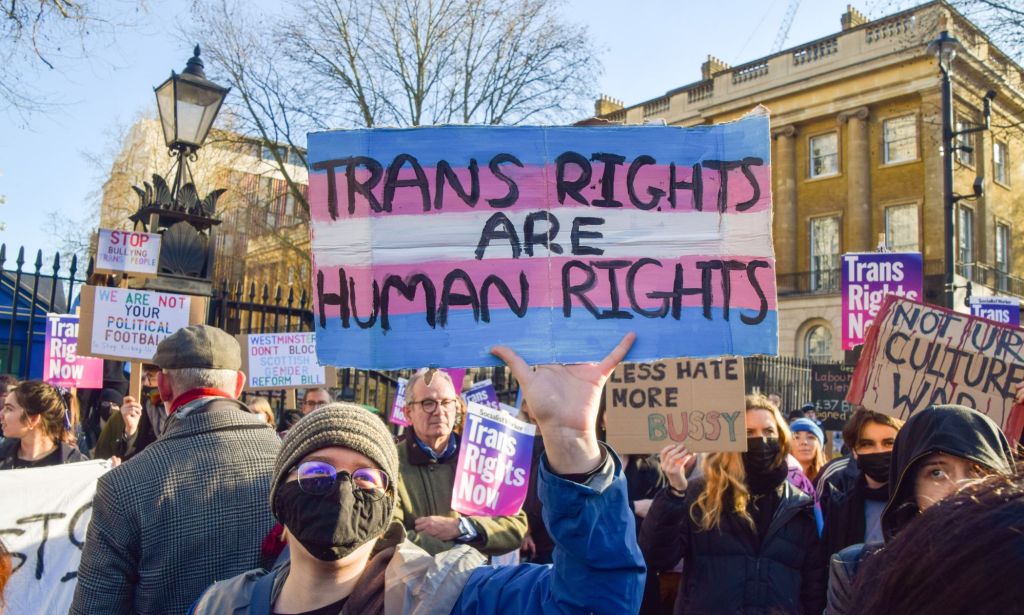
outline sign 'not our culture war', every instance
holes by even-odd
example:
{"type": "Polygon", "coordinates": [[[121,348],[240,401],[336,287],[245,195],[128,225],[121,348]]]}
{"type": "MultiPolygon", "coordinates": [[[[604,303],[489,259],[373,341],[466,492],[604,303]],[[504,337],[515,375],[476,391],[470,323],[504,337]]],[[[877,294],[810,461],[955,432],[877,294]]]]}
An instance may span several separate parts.
{"type": "Polygon", "coordinates": [[[855,371],[847,400],[868,409],[905,419],[915,412],[934,404],[958,404],[977,409],[1005,428],[1013,411],[1016,384],[1024,380],[1024,332],[1015,327],[1006,327],[984,319],[930,305],[921,304],[896,296],[889,296],[870,330],[855,371]]]}
{"type": "Polygon", "coordinates": [[[309,135],[314,304],[318,355],[323,364],[383,369],[455,365],[471,367],[498,364],[488,349],[498,342],[513,347],[529,363],[568,363],[599,360],[627,330],[639,333],[629,358],[637,361],[677,356],[776,354],[777,330],[768,116],[761,111],[729,124],[695,127],[495,127],[471,126],[322,132],[309,135]]]}

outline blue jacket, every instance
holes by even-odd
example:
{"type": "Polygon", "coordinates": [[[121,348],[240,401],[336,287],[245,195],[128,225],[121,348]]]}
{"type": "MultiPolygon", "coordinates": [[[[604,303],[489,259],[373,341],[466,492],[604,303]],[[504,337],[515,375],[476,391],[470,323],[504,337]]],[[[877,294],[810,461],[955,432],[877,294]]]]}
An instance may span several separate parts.
{"type": "MultiPolygon", "coordinates": [[[[414,613],[449,613],[453,615],[588,614],[627,615],[638,612],[643,592],[646,570],[637,542],[633,516],[630,510],[622,464],[609,447],[604,465],[582,485],[552,474],[543,458],[538,474],[544,521],[556,544],[553,565],[527,564],[503,567],[483,566],[483,556],[465,544],[432,557],[407,540],[398,544],[385,573],[385,595],[404,594],[400,608],[387,610],[387,615],[414,613]],[[387,586],[388,578],[401,578],[405,588],[387,586]]],[[[275,578],[269,583],[260,581],[268,574],[264,571],[251,571],[210,587],[191,610],[197,615],[212,613],[264,615],[278,595],[290,568],[286,566],[270,572],[275,578]],[[257,599],[257,584],[267,591],[263,600],[257,599]]]]}
{"type": "Polygon", "coordinates": [[[557,477],[547,467],[545,456],[540,467],[538,493],[543,504],[542,517],[555,545],[552,565],[527,564],[505,567],[479,567],[470,577],[451,615],[532,613],[557,614],[582,613],[633,614],[639,610],[645,581],[645,565],[636,540],[635,522],[630,507],[621,461],[611,453],[613,468],[605,468],[583,485],[557,477]]]}

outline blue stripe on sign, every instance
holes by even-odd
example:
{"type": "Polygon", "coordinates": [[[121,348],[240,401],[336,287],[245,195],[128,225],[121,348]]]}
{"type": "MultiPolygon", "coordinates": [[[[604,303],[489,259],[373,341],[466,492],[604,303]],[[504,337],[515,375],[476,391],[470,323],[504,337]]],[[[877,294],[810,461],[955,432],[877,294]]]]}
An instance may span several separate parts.
{"type": "Polygon", "coordinates": [[[316,330],[318,360],[325,365],[374,369],[397,369],[429,366],[446,367],[467,367],[501,365],[489,352],[490,347],[501,344],[511,347],[530,364],[592,362],[602,359],[627,332],[635,331],[638,337],[628,357],[628,361],[647,361],[662,358],[732,355],[777,354],[777,313],[772,310],[758,326],[744,325],[739,316],[750,311],[732,309],[729,322],[722,321],[720,309],[714,307],[711,321],[703,317],[701,308],[683,308],[680,320],[637,318],[625,320],[595,320],[584,312],[571,319],[564,318],[559,310],[529,310],[524,318],[518,318],[509,310],[492,310],[490,324],[474,322],[471,310],[451,311],[446,328],[427,329],[422,314],[397,315],[390,318],[391,330],[384,334],[377,322],[373,329],[341,328],[339,318],[329,319],[327,328],[316,330]],[[547,337],[552,330],[554,339],[547,337]]]}
{"type": "Polygon", "coordinates": [[[450,126],[395,129],[362,129],[309,133],[308,138],[310,168],[319,161],[369,155],[386,167],[399,154],[411,154],[425,167],[432,167],[442,158],[458,168],[474,157],[483,169],[497,153],[512,153],[526,166],[553,164],[556,157],[566,151],[574,151],[588,158],[596,152],[623,155],[628,162],[643,154],[651,156],[660,164],[691,165],[702,160],[736,160],[750,156],[762,158],[767,165],[770,157],[769,119],[763,115],[749,117],[725,124],[687,128],[668,126],[537,127],[450,126]]]}

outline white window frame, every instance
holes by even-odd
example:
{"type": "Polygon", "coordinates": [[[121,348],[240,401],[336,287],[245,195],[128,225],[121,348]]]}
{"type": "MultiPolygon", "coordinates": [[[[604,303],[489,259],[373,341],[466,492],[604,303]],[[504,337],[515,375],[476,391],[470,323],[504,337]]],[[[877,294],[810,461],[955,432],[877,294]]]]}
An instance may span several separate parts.
{"type": "Polygon", "coordinates": [[[833,214],[809,218],[808,223],[810,274],[810,290],[815,291],[822,288],[827,289],[836,288],[838,284],[838,278],[840,274],[842,247],[842,221],[841,216],[833,214]],[[825,254],[817,255],[815,249],[816,242],[815,223],[827,220],[836,220],[836,250],[830,255],[825,254]],[[823,257],[831,257],[831,267],[822,267],[820,262],[823,257]]]}
{"type": "Polygon", "coordinates": [[[809,136],[808,141],[808,174],[810,178],[814,179],[839,175],[841,167],[840,152],[840,140],[838,131],[831,131],[823,133],[809,136]],[[817,140],[829,137],[835,138],[835,149],[834,153],[816,157],[814,154],[814,143],[817,140]],[[818,173],[815,172],[815,160],[828,157],[830,156],[835,158],[835,169],[831,171],[818,173]]]}
{"type": "Polygon", "coordinates": [[[909,114],[888,118],[883,121],[882,131],[883,139],[883,163],[887,165],[913,161],[918,160],[918,135],[917,118],[916,114],[909,114]],[[890,124],[909,120],[909,124],[913,130],[913,134],[909,137],[905,137],[891,141],[889,139],[888,129],[890,124]],[[913,141],[912,156],[905,158],[895,159],[890,156],[890,145],[905,141],[913,141]]]}
{"type": "Polygon", "coordinates": [[[895,252],[920,252],[920,215],[917,203],[903,203],[887,206],[884,209],[885,239],[886,249],[895,252]],[[909,209],[911,207],[915,213],[915,232],[913,247],[908,249],[909,244],[894,244],[893,239],[893,233],[890,225],[891,221],[890,216],[891,211],[899,209],[909,209]]]}
{"type": "Polygon", "coordinates": [[[959,204],[957,212],[957,259],[964,276],[971,279],[972,268],[971,264],[975,262],[976,258],[976,249],[974,235],[975,228],[974,209],[963,204],[959,204]],[[969,228],[964,229],[964,221],[969,221],[969,228]]]}
{"type": "Polygon", "coordinates": [[[1011,267],[1011,256],[1012,228],[1009,223],[997,220],[995,227],[995,265],[997,280],[997,289],[1005,292],[1008,288],[1008,277],[1011,267]]]}
{"type": "MultiPolygon", "coordinates": [[[[961,149],[955,149],[955,157],[956,161],[965,166],[971,168],[975,168],[975,156],[977,149],[975,139],[975,133],[968,133],[956,135],[954,146],[958,148],[965,146],[972,148],[972,152],[967,152],[961,149]]],[[[971,128],[975,125],[962,117],[958,116],[955,121],[954,125],[954,129],[957,133],[971,128]]]]}
{"type": "Polygon", "coordinates": [[[804,357],[807,361],[818,362],[827,362],[832,360],[832,346],[834,341],[834,337],[830,329],[826,326],[822,324],[814,324],[805,331],[803,343],[804,357]],[[821,330],[827,337],[828,347],[828,354],[812,354],[811,341],[812,336],[821,330]]]}
{"type": "Polygon", "coordinates": [[[1003,141],[993,140],[993,177],[994,181],[1005,186],[1010,186],[1008,156],[1009,152],[1007,143],[1003,141]]]}

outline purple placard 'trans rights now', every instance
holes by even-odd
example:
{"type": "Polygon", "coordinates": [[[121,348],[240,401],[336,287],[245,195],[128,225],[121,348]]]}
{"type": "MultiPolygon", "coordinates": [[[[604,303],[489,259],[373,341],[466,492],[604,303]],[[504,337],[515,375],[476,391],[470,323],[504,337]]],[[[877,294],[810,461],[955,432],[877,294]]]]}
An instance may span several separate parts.
{"type": "Polygon", "coordinates": [[[466,515],[483,516],[500,516],[517,514],[525,501],[530,473],[535,426],[516,419],[503,412],[470,401],[466,415],[466,423],[463,431],[452,499],[452,509],[466,515]]]}
{"type": "Polygon", "coordinates": [[[464,391],[462,396],[467,403],[474,402],[497,410],[501,409],[499,400],[494,386],[490,378],[476,383],[464,391]]]}
{"type": "Polygon", "coordinates": [[[915,301],[923,301],[923,262],[921,253],[881,253],[844,253],[842,260],[842,327],[843,349],[848,350],[864,343],[867,329],[877,315],[886,295],[899,295],[915,301]]]}

